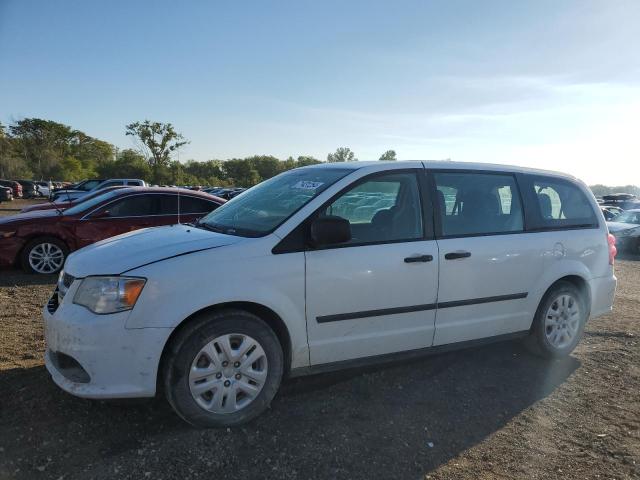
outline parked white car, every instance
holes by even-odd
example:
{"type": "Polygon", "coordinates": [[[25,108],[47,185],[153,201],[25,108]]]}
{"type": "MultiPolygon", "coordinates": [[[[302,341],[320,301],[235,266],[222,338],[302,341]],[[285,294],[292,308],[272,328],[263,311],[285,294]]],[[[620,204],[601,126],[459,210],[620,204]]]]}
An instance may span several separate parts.
{"type": "Polygon", "coordinates": [[[55,382],[67,392],[86,398],[151,397],[160,383],[178,415],[198,426],[227,426],[245,422],[264,411],[277,393],[283,375],[296,376],[486,342],[521,337],[543,357],[567,356],[577,345],[587,320],[611,311],[616,284],[613,267],[616,250],[594,197],[582,183],[567,175],[515,167],[445,162],[358,162],[312,166],[289,171],[258,185],[192,225],[177,225],[136,231],[97,243],[69,256],[56,291],[44,310],[47,347],[45,363],[55,382]]]}
{"type": "Polygon", "coordinates": [[[39,181],[35,182],[38,190],[39,194],[44,197],[48,197],[51,195],[52,189],[53,184],[51,182],[39,181]]]}

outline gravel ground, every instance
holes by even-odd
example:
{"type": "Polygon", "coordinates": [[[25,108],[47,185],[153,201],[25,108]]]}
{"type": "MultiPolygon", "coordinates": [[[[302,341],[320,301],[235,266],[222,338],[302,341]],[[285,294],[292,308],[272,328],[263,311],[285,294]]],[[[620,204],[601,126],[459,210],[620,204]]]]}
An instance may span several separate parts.
{"type": "Polygon", "coordinates": [[[40,311],[53,289],[55,277],[28,276],[12,269],[0,273],[0,479],[38,479],[141,478],[164,479],[203,478],[342,478],[475,479],[494,478],[561,479],[608,478],[640,478],[640,262],[633,259],[617,261],[619,288],[613,313],[588,323],[583,341],[569,359],[547,363],[527,354],[516,341],[376,368],[316,376],[286,381],[269,411],[247,426],[235,429],[196,430],[183,423],[161,399],[123,403],[84,401],[61,392],[51,381],[42,362],[44,345],[40,311]]]}

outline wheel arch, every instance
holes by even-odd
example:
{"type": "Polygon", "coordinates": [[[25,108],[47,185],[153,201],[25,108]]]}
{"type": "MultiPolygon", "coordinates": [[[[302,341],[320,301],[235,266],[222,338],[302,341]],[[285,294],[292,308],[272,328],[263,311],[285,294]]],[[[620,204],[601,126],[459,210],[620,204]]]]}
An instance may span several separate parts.
{"type": "MultiPolygon", "coordinates": [[[[567,282],[572,284],[581,291],[585,297],[587,308],[587,318],[589,317],[591,309],[591,303],[592,299],[591,290],[589,283],[583,276],[576,274],[568,274],[556,279],[544,292],[540,299],[536,312],[536,316],[537,316],[544,300],[549,292],[553,290],[560,282],[567,282]]],[[[535,321],[531,324],[530,330],[533,330],[535,321]]]]}
{"type": "Polygon", "coordinates": [[[162,375],[165,367],[170,346],[177,336],[196,318],[202,314],[227,309],[233,309],[242,310],[254,314],[266,322],[276,335],[283,350],[284,360],[284,371],[285,375],[290,371],[292,359],[292,345],[289,331],[281,317],[274,311],[270,308],[256,302],[240,301],[233,301],[215,304],[205,307],[191,314],[176,326],[167,339],[163,348],[157,372],[157,393],[162,389],[162,375]]]}
{"type": "Polygon", "coordinates": [[[67,250],[67,256],[74,251],[73,250],[68,240],[54,233],[39,233],[34,233],[24,237],[22,237],[23,243],[18,251],[14,260],[14,265],[21,265],[23,256],[27,247],[34,241],[40,239],[54,239],[62,243],[66,246],[67,250]]]}

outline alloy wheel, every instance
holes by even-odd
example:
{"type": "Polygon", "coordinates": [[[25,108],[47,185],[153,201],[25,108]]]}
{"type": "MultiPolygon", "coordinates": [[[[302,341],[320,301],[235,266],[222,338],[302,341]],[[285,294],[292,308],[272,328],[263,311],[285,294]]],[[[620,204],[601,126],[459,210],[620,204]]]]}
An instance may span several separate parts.
{"type": "Polygon", "coordinates": [[[29,264],[34,271],[41,274],[48,274],[57,272],[63,265],[65,257],[64,253],[60,247],[52,243],[45,242],[34,246],[29,253],[28,258],[29,264]]]}

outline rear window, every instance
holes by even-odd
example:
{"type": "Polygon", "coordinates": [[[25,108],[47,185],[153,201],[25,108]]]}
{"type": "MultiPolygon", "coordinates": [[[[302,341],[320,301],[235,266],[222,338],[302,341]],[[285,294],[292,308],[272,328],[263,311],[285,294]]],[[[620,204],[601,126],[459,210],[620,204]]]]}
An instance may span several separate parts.
{"type": "Polygon", "coordinates": [[[596,227],[598,223],[593,207],[585,194],[577,185],[562,179],[539,177],[533,177],[530,182],[534,200],[534,211],[535,215],[531,223],[533,228],[581,228],[596,227]]]}

